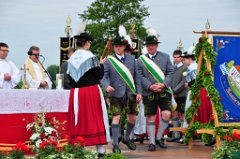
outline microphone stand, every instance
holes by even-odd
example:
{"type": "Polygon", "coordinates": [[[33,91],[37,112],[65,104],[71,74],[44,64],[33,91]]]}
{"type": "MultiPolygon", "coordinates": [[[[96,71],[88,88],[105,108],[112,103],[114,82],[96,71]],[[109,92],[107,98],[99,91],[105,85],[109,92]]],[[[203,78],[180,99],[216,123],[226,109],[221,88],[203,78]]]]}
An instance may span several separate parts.
{"type": "Polygon", "coordinates": [[[42,67],[44,71],[47,75],[55,88],[56,88],[56,86],[52,79],[51,75],[49,73],[45,68],[42,63],[46,60],[45,59],[43,55],[38,55],[42,57],[44,58],[42,59],[44,59],[41,63],[38,57],[37,60],[38,58],[38,61],[42,67]]]}

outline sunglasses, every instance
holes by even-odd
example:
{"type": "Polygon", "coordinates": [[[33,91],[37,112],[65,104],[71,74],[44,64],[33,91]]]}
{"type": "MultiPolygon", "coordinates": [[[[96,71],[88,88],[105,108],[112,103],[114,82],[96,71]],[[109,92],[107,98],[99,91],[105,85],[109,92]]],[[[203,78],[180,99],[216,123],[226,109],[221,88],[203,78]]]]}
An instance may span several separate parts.
{"type": "Polygon", "coordinates": [[[9,50],[0,50],[1,51],[5,52],[9,52],[9,50]]]}

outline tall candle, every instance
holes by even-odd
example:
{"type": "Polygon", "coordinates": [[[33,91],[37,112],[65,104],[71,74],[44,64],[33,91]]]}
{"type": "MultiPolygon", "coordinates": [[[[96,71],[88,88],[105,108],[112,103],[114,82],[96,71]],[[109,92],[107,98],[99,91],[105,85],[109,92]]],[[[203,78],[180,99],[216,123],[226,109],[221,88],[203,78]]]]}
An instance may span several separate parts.
{"type": "Polygon", "coordinates": [[[57,81],[57,89],[62,89],[62,79],[60,77],[57,81]]]}

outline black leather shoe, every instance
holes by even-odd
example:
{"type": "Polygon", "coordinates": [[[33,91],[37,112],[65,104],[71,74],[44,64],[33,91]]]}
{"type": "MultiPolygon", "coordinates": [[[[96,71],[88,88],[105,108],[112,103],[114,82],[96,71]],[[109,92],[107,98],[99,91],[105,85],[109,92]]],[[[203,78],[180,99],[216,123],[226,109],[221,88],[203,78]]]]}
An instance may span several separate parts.
{"type": "Polygon", "coordinates": [[[127,145],[127,147],[131,150],[136,150],[136,146],[134,142],[132,141],[134,140],[125,140],[123,137],[122,142],[123,144],[127,145]]]}
{"type": "Polygon", "coordinates": [[[180,139],[181,138],[170,137],[165,140],[168,142],[175,142],[175,141],[180,139]]]}
{"type": "Polygon", "coordinates": [[[118,145],[122,140],[122,136],[119,136],[118,139],[118,145]]]}
{"type": "Polygon", "coordinates": [[[184,144],[184,142],[183,138],[181,138],[175,141],[180,144],[184,144]]]}
{"type": "Polygon", "coordinates": [[[98,153],[98,159],[103,159],[105,155],[105,153],[98,153]]]}
{"type": "Polygon", "coordinates": [[[149,144],[148,152],[149,151],[155,151],[156,150],[156,146],[153,144],[149,144]]]}
{"type": "Polygon", "coordinates": [[[115,153],[119,153],[120,155],[121,151],[118,145],[114,145],[112,150],[114,154],[115,153]]]}
{"type": "Polygon", "coordinates": [[[164,149],[168,147],[164,144],[164,139],[162,137],[160,140],[156,140],[156,145],[160,146],[159,147],[164,149]]]}

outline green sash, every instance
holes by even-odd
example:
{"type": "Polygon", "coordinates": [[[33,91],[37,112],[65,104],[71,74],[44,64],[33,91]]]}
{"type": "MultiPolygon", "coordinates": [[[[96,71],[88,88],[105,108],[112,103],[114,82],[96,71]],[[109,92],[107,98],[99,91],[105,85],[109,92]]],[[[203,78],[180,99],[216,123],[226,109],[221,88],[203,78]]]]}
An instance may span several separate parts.
{"type": "MultiPolygon", "coordinates": [[[[161,69],[157,66],[155,62],[154,62],[144,55],[142,55],[139,57],[145,67],[152,75],[157,82],[162,83],[163,83],[163,82],[165,78],[165,76],[161,69]]],[[[177,104],[174,98],[172,89],[171,88],[167,88],[167,90],[172,96],[172,109],[174,112],[175,108],[176,110],[177,104]]]]}
{"type": "Polygon", "coordinates": [[[118,73],[122,78],[124,81],[128,86],[134,94],[136,94],[136,90],[134,82],[132,75],[127,67],[114,57],[112,56],[108,56],[108,59],[112,65],[118,73]]]}

